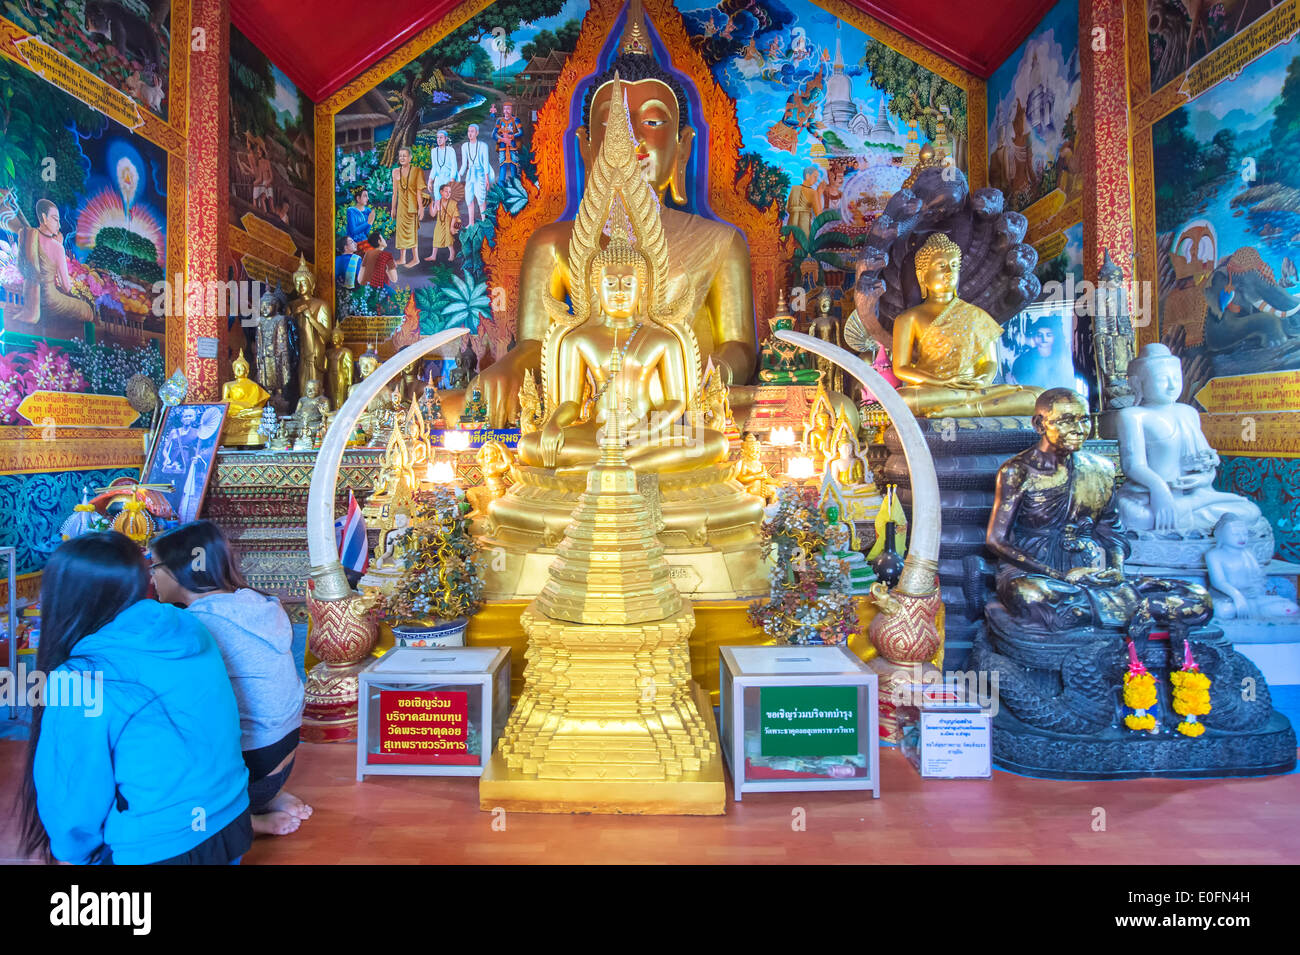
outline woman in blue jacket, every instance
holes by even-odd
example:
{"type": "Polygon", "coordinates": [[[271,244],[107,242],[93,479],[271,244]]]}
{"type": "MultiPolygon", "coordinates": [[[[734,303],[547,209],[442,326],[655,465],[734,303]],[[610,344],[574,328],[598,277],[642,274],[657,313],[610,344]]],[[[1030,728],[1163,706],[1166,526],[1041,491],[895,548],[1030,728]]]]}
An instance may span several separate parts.
{"type": "Polygon", "coordinates": [[[22,799],[24,844],[28,852],[70,863],[151,864],[226,864],[236,862],[252,843],[246,772],[240,749],[240,724],[235,699],[219,650],[204,628],[182,610],[146,598],[151,572],[138,547],[118,532],[88,534],[60,545],[43,571],[41,592],[42,636],[36,663],[46,678],[45,700],[34,709],[22,799]]]}

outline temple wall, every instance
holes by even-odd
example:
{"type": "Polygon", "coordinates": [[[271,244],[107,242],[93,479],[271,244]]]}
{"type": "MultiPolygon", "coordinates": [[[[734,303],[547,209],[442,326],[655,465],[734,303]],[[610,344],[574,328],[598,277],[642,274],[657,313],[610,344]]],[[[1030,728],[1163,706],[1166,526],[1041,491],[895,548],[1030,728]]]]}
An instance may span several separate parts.
{"type": "Polygon", "coordinates": [[[1128,10],[1129,88],[1139,289],[1155,303],[1155,320],[1142,329],[1143,340],[1161,340],[1183,359],[1185,398],[1200,407],[1207,437],[1224,459],[1218,485],[1256,500],[1273,525],[1280,558],[1300,559],[1300,495],[1295,464],[1300,448],[1300,324],[1300,168],[1294,159],[1300,142],[1300,38],[1300,6],[1293,0],[1276,5],[1230,3],[1205,6],[1191,25],[1181,7],[1166,0],[1148,0],[1128,10]]]}
{"type": "MultiPolygon", "coordinates": [[[[750,245],[758,335],[765,336],[778,291],[828,284],[838,292],[854,253],[887,198],[900,187],[923,144],[937,141],[978,184],[985,180],[983,82],[870,17],[837,0],[768,0],[683,11],[666,0],[645,0],[653,53],[683,86],[694,131],[682,208],[730,223],[744,234],[750,245]],[[790,193],[801,188],[807,173],[831,224],[815,241],[784,234],[790,193]]],[[[615,57],[625,17],[621,0],[545,0],[532,6],[536,19],[506,18],[491,5],[467,4],[407,43],[317,107],[317,169],[333,201],[318,193],[316,257],[325,275],[361,185],[375,214],[368,227],[382,233],[393,250],[398,225],[389,212],[398,147],[411,147],[412,164],[428,174],[441,130],[460,164],[471,124],[476,124],[496,181],[485,197],[490,211],[505,208],[498,221],[470,223],[463,183],[451,195],[462,223],[451,262],[445,250],[431,263],[435,226],[432,216],[419,222],[420,266],[401,272],[395,288],[351,294],[357,315],[344,322],[349,341],[397,345],[455,322],[471,327],[480,367],[503,355],[514,337],[519,269],[525,241],[539,226],[574,215],[583,173],[575,142],[586,91],[615,57]],[[498,175],[509,156],[498,147],[506,102],[517,116],[517,176],[498,175]]],[[[356,211],[359,238],[370,212],[356,211]]]]}

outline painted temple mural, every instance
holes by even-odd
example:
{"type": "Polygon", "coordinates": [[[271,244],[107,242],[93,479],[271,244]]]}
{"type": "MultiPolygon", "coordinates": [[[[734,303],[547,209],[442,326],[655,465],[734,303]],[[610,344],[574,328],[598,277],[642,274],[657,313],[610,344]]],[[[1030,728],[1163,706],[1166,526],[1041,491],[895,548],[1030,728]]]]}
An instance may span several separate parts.
{"type": "Polygon", "coordinates": [[[165,277],[167,157],[162,150],[13,63],[0,60],[0,138],[6,143],[0,168],[0,424],[27,424],[18,406],[35,391],[125,395],[130,376],[140,373],[161,385],[165,310],[154,288],[165,277]]]}
{"type": "Polygon", "coordinates": [[[99,78],[164,119],[168,116],[171,0],[1,0],[0,14],[99,78]]]}
{"type": "Polygon", "coordinates": [[[1082,159],[1078,155],[1079,119],[1078,111],[1081,88],[1078,42],[1078,5],[1076,0],[1062,0],[1047,14],[1027,40],[989,79],[987,93],[988,115],[989,184],[1005,193],[1009,208],[1022,211],[1058,191],[1060,206],[1082,194],[1082,159]]]}
{"type": "Polygon", "coordinates": [[[244,229],[247,215],[287,234],[294,249],[305,254],[310,262],[314,256],[314,106],[269,58],[239,31],[231,27],[230,101],[230,224],[244,229]]]}
{"type": "MultiPolygon", "coordinates": [[[[585,0],[497,2],[342,108],[335,116],[335,273],[341,310],[357,316],[415,315],[421,333],[459,325],[471,328],[481,357],[500,357],[514,340],[507,310],[493,304],[488,250],[498,250],[499,216],[516,216],[536,199],[534,124],[577,45],[587,7],[585,0]]],[[[701,170],[717,170],[699,113],[699,94],[679,66],[689,58],[703,66],[731,101],[745,103],[740,113],[740,172],[748,177],[747,202],[762,213],[774,213],[794,283],[807,275],[814,285],[844,283],[854,251],[891,195],[899,189],[928,142],[966,169],[966,92],[807,0],[726,0],[721,4],[677,4],[689,49],[662,49],[683,84],[695,128],[688,187],[680,207],[712,218],[701,170]]],[[[578,66],[581,77],[565,138],[574,139],[587,83],[614,60],[616,31],[589,63],[578,66]]],[[[569,205],[576,203],[581,157],[565,142],[569,205]]],[[[665,43],[653,22],[654,43],[665,43]]]]}
{"type": "Polygon", "coordinates": [[[1294,38],[1256,59],[1240,73],[1158,121],[1153,128],[1155,209],[1159,276],[1158,300],[1161,338],[1183,358],[1187,394],[1193,394],[1211,378],[1300,368],[1300,171],[1293,160],[1300,141],[1300,40],[1294,38]]]}
{"type": "Polygon", "coordinates": [[[1194,64],[1244,30],[1278,4],[1275,0],[1146,0],[1151,86],[1153,91],[1178,78],[1194,64]]]}

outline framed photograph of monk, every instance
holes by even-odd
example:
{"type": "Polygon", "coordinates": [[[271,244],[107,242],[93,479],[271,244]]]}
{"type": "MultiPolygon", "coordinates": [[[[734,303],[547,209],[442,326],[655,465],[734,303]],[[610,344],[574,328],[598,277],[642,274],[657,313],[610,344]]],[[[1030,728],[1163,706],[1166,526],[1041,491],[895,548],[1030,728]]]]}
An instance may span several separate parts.
{"type": "Polygon", "coordinates": [[[1058,302],[1046,302],[1030,306],[1007,322],[998,343],[999,366],[1004,380],[1009,383],[1044,389],[1059,387],[1071,388],[1086,395],[1086,383],[1075,371],[1072,350],[1074,316],[1071,304],[1058,302]]]}
{"type": "Polygon", "coordinates": [[[171,505],[181,524],[198,518],[213,467],[228,407],[227,403],[184,404],[168,408],[145,467],[143,484],[171,485],[170,489],[161,492],[171,505]]]}

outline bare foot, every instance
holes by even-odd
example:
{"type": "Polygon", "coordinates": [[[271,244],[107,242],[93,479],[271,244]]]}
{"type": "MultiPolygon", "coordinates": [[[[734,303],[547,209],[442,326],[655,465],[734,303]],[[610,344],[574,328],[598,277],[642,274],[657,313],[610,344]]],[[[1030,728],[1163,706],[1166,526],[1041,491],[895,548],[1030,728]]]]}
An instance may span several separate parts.
{"type": "Polygon", "coordinates": [[[252,816],[252,825],[255,834],[277,835],[286,835],[297,831],[301,824],[301,818],[283,811],[274,811],[252,816]]]}
{"type": "Polygon", "coordinates": [[[282,791],[268,803],[268,808],[273,812],[283,812],[294,816],[302,820],[309,818],[313,812],[313,808],[298,797],[286,791],[282,791]]]}

